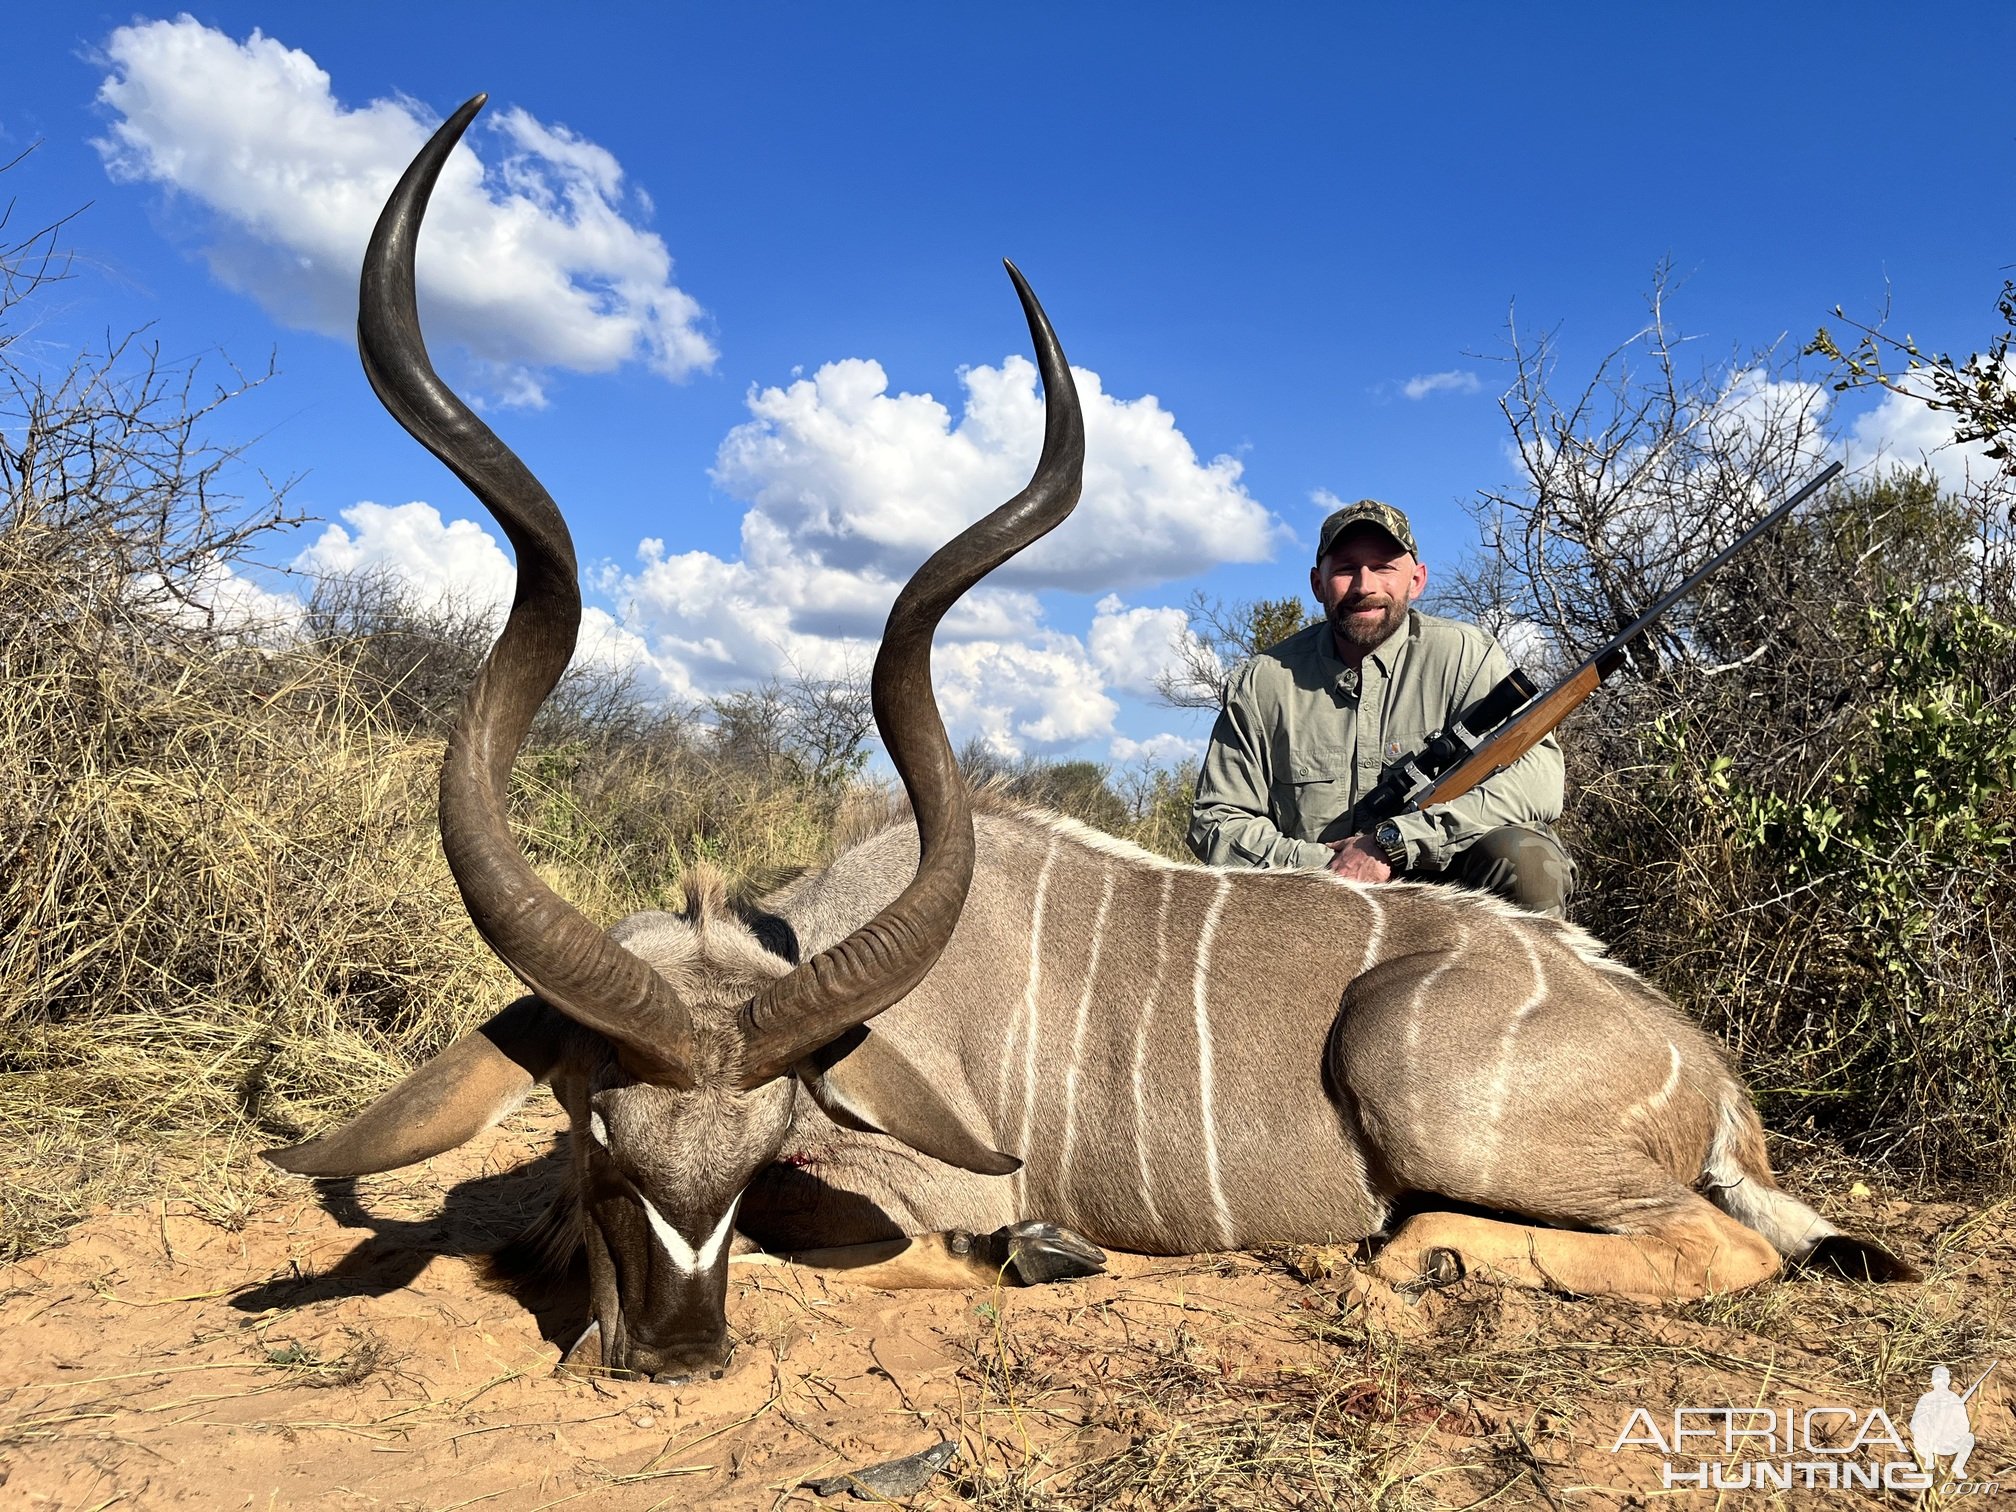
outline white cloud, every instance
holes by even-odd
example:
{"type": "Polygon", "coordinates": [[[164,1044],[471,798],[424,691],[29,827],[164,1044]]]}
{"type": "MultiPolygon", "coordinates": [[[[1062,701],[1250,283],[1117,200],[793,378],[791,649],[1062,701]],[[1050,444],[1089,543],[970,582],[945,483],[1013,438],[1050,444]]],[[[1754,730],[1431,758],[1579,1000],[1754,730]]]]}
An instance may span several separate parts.
{"type": "Polygon", "coordinates": [[[1481,388],[1481,381],[1477,373],[1467,370],[1450,370],[1427,374],[1417,375],[1403,382],[1402,391],[1407,400],[1417,401],[1437,393],[1477,393],[1481,388]]]}
{"type": "MultiPolygon", "coordinates": [[[[837,677],[872,660],[882,618],[898,586],[813,567],[796,579],[698,552],[671,554],[653,540],[645,543],[635,572],[606,572],[602,580],[626,628],[644,638],[665,680],[699,698],[772,676],[837,677]],[[873,605],[840,619],[873,618],[875,629],[868,634],[810,634],[799,622],[804,607],[826,605],[839,595],[873,593],[873,605]]],[[[992,597],[956,609],[939,635],[934,654],[934,681],[944,717],[958,740],[977,735],[1004,757],[1064,748],[1109,735],[1119,710],[1099,660],[1080,639],[1043,627],[1035,601],[1018,594],[992,597]]]]}
{"type": "Polygon", "coordinates": [[[461,604],[497,617],[508,607],[515,587],[515,568],[490,531],[469,520],[444,520],[432,505],[418,501],[389,507],[366,501],[339,512],[351,529],[333,523],[292,561],[295,569],[316,577],[382,575],[406,587],[422,605],[461,604]]]}
{"type": "Polygon", "coordinates": [[[1048,631],[1023,642],[964,642],[936,648],[933,682],[947,724],[980,736],[996,754],[1013,758],[1035,749],[1061,749],[1111,732],[1119,706],[1101,690],[1097,675],[1082,646],[1073,638],[1048,631]]]}
{"type": "Polygon", "coordinates": [[[1705,519],[1732,511],[1753,520],[1778,497],[1767,491],[1768,478],[1803,480],[1826,462],[1830,448],[1826,428],[1833,395],[1825,385],[1807,380],[1775,378],[1763,367],[1730,371],[1710,398],[1646,421],[1620,437],[1601,430],[1539,437],[1525,450],[1506,442],[1507,460],[1527,474],[1526,488],[1563,500],[1579,501],[1599,517],[1601,532],[1614,548],[1645,562],[1687,557],[1705,519]]]}
{"type": "Polygon", "coordinates": [[[1189,737],[1163,732],[1139,741],[1125,736],[1115,736],[1109,748],[1109,754],[1113,760],[1123,763],[1141,762],[1145,764],[1186,766],[1200,762],[1208,742],[1202,737],[1189,737]]]}
{"type": "MultiPolygon", "coordinates": [[[[383,99],[347,109],[314,59],[255,30],[243,44],[186,16],[119,27],[104,46],[111,69],[97,96],[112,117],[97,146],[115,180],[161,184],[213,212],[215,236],[204,252],[216,275],[289,323],[343,336],[352,328],[362,251],[386,194],[438,120],[428,108],[406,99],[383,99]]],[[[601,373],[634,359],[675,380],[715,361],[697,302],[672,283],[672,262],[662,239],[625,218],[622,168],[607,150],[514,107],[497,113],[490,128],[502,151],[486,166],[465,142],[442,171],[419,255],[419,278],[430,338],[465,348],[501,403],[543,404],[538,368],[601,373]]]]}
{"type": "MultiPolygon", "coordinates": [[[[292,569],[313,577],[378,576],[402,586],[418,605],[428,607],[452,605],[472,609],[500,625],[515,591],[516,569],[491,531],[469,520],[444,520],[432,505],[419,501],[391,507],[364,501],[340,512],[349,529],[333,523],[292,561],[292,569]]],[[[643,690],[677,696],[692,691],[679,668],[663,665],[640,634],[619,622],[604,609],[591,605],[585,607],[575,656],[578,663],[635,673],[643,690]]]]}
{"type": "Polygon", "coordinates": [[[1871,464],[1929,469],[1947,491],[1959,493],[1994,476],[1999,468],[1978,443],[1958,443],[1954,438],[1955,417],[1949,412],[1933,410],[1921,400],[1886,391],[1875,408],[1856,418],[1844,454],[1850,466],[1857,468],[1871,464]]]}
{"type": "Polygon", "coordinates": [[[1553,643],[1542,626],[1524,618],[1507,618],[1492,628],[1493,634],[1515,667],[1524,669],[1539,678],[1553,665],[1555,653],[1553,643]]]}
{"type": "Polygon", "coordinates": [[[1188,616],[1181,609],[1170,607],[1128,607],[1115,595],[1100,599],[1087,638],[1088,655],[1111,687],[1147,698],[1155,694],[1157,678],[1177,666],[1179,646],[1188,629],[1188,616]]]}
{"type": "Polygon", "coordinates": [[[1834,401],[1830,388],[1811,380],[1774,378],[1763,368],[1748,368],[1732,375],[1717,395],[1715,404],[1701,413],[1698,420],[1711,455],[1740,457],[1763,456],[1814,469],[1825,460],[1826,444],[1824,429],[1834,401]]]}
{"type": "Polygon", "coordinates": [[[273,591],[236,570],[230,563],[211,559],[197,563],[177,577],[172,588],[156,574],[142,574],[134,584],[133,602],[156,608],[172,620],[186,624],[206,626],[238,636],[255,645],[283,644],[297,632],[305,612],[301,600],[291,594],[273,591]]]}
{"type": "MultiPolygon", "coordinates": [[[[828,568],[809,558],[726,561],[703,552],[671,553],[660,539],[641,542],[634,569],[607,567],[588,575],[587,587],[611,607],[586,606],[577,655],[585,662],[632,672],[645,692],[693,702],[772,677],[840,677],[869,664],[896,582],[828,568]],[[873,623],[867,634],[851,633],[856,623],[873,623]]],[[[1046,627],[1035,595],[1019,591],[981,591],[957,607],[938,637],[933,676],[942,710],[958,741],[976,735],[1003,757],[1050,753],[1108,740],[1116,760],[1189,760],[1202,745],[1171,734],[1137,742],[1114,734],[1119,694],[1148,696],[1186,620],[1181,609],[1127,605],[1114,594],[1101,599],[1084,640],[1046,627]]],[[[309,577],[375,574],[401,585],[422,605],[455,604],[500,619],[514,591],[515,569],[493,530],[468,520],[445,520],[431,503],[360,503],[343,510],[289,565],[309,577]]],[[[266,595],[267,617],[297,624],[302,607],[297,599],[266,595]]],[[[256,594],[256,586],[237,579],[218,593],[256,594]]],[[[745,529],[745,540],[763,535],[762,524],[745,529]]]]}
{"type": "MultiPolygon", "coordinates": [[[[810,378],[751,393],[752,420],[733,430],[720,447],[714,476],[721,488],[753,505],[752,518],[796,553],[811,552],[826,566],[894,578],[906,573],[943,539],[1020,490],[1042,443],[1043,413],[1034,363],[1014,355],[997,367],[977,366],[960,373],[967,398],[958,421],[932,394],[889,393],[886,373],[876,361],[853,358],[824,365],[810,378]]],[[[998,581],[1089,590],[1120,588],[1201,572],[1221,563],[1265,560],[1289,534],[1242,486],[1240,462],[1226,455],[1204,463],[1153,395],[1125,401],[1105,393],[1096,372],[1074,369],[1088,432],[1084,496],[1066,531],[1037,544],[1001,571],[998,581]]]]}
{"type": "MultiPolygon", "coordinates": [[[[643,541],[634,567],[605,569],[597,585],[629,627],[646,638],[660,666],[701,697],[771,675],[831,676],[869,659],[901,581],[955,531],[1019,491],[1041,447],[1043,417],[1034,364],[1013,357],[961,373],[967,399],[959,417],[930,394],[891,393],[879,363],[857,359],[831,363],[785,386],[751,391],[751,419],[724,438],[713,473],[718,486],[748,502],[736,560],[643,541]]],[[[1122,401],[1105,393],[1096,372],[1076,371],[1089,437],[1084,499],[1067,523],[957,605],[940,631],[937,666],[948,722],[1008,755],[1110,735],[1118,693],[1146,693],[1167,658],[1182,612],[1104,602],[1084,643],[1046,628],[1035,588],[1115,586],[1199,573],[1221,562],[1262,558],[1289,532],[1244,490],[1233,458],[1203,462],[1153,397],[1122,401]]]]}
{"type": "MultiPolygon", "coordinates": [[[[869,662],[900,584],[931,549],[1020,489],[1041,446],[1042,413],[1033,364],[1014,358],[963,374],[968,400],[958,420],[931,395],[891,394],[877,363],[837,362],[786,388],[751,392],[752,420],[731,432],[719,450],[716,481],[748,500],[737,558],[673,549],[657,537],[641,540],[633,563],[591,569],[587,585],[608,608],[586,611],[583,654],[649,673],[670,696],[695,701],[775,677],[839,677],[869,662]]],[[[1286,530],[1241,487],[1236,461],[1202,462],[1153,398],[1125,401],[1106,396],[1095,373],[1079,372],[1092,452],[1083,504],[1052,540],[1056,548],[1007,586],[981,586],[956,605],[939,632],[935,673],[948,721],[961,739],[976,733],[1004,755],[1061,750],[1113,737],[1119,695],[1148,696],[1184,625],[1183,611],[1103,598],[1083,640],[1048,627],[1036,588],[1197,573],[1219,562],[1263,556],[1286,530]]],[[[511,598],[514,568],[487,526],[445,519],[429,504],[350,506],[293,563],[307,574],[385,573],[427,601],[453,600],[497,613],[511,598]]]]}

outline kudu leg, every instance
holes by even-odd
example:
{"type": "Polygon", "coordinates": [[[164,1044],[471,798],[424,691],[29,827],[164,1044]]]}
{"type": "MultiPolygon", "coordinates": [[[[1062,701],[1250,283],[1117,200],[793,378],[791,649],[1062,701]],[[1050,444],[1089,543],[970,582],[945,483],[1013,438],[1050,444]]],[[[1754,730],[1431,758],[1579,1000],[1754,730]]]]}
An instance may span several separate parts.
{"type": "Polygon", "coordinates": [[[1745,1288],[1776,1274],[1782,1262],[1767,1240],[1692,1193],[1650,1232],[1631,1234],[1596,1233],[1535,1227],[1446,1212],[1422,1213],[1405,1222],[1373,1261],[1373,1273],[1396,1286],[1466,1275],[1502,1284],[1639,1300],[1687,1299],[1745,1288]]]}
{"type": "Polygon", "coordinates": [[[826,1271],[849,1283],[885,1289],[966,1289],[998,1284],[1033,1285],[1093,1275],[1101,1270],[1106,1256],[1100,1249],[1070,1231],[1047,1223],[1023,1222],[982,1235],[952,1230],[847,1246],[798,1251],[776,1256],[755,1254],[734,1256],[730,1264],[789,1263],[826,1271]]]}

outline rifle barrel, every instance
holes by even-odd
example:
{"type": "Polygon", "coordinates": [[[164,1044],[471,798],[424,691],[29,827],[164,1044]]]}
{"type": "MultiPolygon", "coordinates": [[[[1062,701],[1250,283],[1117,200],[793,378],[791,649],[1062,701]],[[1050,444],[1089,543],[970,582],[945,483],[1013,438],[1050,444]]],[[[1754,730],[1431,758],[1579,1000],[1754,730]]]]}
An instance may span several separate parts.
{"type": "Polygon", "coordinates": [[[1961,1396],[1960,1400],[1965,1404],[2000,1364],[1999,1358],[1991,1362],[1991,1364],[1961,1396]]]}
{"type": "Polygon", "coordinates": [[[1559,725],[1566,716],[1622,665],[1629,642],[1755,539],[1844,470],[1842,462],[1831,463],[1659,601],[1567,677],[1526,706],[1477,747],[1471,756],[1445,773],[1407,806],[1411,812],[1454,799],[1507,767],[1559,725]]]}
{"type": "Polygon", "coordinates": [[[1677,587],[1669,592],[1608,644],[1592,661],[1599,660],[1612,649],[1621,650],[1637,635],[1693,590],[1705,579],[1793,509],[1829,482],[1843,470],[1843,463],[1835,461],[1781,503],[1677,587]]]}

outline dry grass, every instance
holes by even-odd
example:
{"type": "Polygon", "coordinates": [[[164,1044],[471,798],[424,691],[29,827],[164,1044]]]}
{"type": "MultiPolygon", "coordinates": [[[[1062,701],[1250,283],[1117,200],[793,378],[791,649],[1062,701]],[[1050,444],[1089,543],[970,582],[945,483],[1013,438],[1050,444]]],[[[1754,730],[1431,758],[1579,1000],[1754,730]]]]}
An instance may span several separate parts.
{"type": "MultiPolygon", "coordinates": [[[[1658,1493],[1643,1464],[1611,1449],[1631,1410],[1641,1406],[1670,1417],[1673,1406],[1889,1405],[1898,1422],[1937,1364],[1961,1367],[2016,1353],[2016,1278],[2006,1210],[1916,1209],[1870,1200],[1865,1224],[1932,1262],[1924,1286],[1876,1287],[1803,1276],[1734,1296],[1659,1308],[1513,1292],[1471,1283],[1404,1302],[1361,1306],[1341,1291],[1351,1271],[1342,1255],[1305,1250],[1274,1259],[1299,1285],[1260,1315],[1203,1300],[1167,1324],[1122,1300],[1058,1321],[977,1317],[965,1376],[975,1395],[962,1414],[969,1455],[957,1498],[978,1507],[1048,1511],[1086,1506],[1435,1509],[1636,1505],[1658,1493]]],[[[1757,1497],[1756,1506],[1889,1505],[1880,1496],[1844,1491],[1757,1497]]]]}
{"type": "MultiPolygon", "coordinates": [[[[206,1152],[272,1143],[349,1111],[514,995],[517,986],[472,931],[441,856],[433,809],[442,740],[399,719],[385,685],[343,647],[220,635],[163,604],[135,607],[119,574],[71,540],[20,527],[0,530],[0,836],[0,1123],[10,1179],[0,1184],[0,1257],[38,1247],[91,1207],[168,1184],[180,1192],[206,1152]]],[[[700,858],[759,873],[817,860],[830,836],[833,796],[715,761],[669,726],[610,751],[576,740],[528,753],[513,800],[534,861],[560,892],[605,921],[669,898],[685,865],[700,858]]]]}

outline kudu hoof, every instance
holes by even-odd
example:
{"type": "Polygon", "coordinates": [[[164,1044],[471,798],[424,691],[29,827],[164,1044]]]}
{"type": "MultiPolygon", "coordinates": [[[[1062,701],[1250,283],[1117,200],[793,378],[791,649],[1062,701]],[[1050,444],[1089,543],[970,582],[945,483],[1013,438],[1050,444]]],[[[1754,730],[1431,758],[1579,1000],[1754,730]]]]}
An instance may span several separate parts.
{"type": "Polygon", "coordinates": [[[1916,1267],[1873,1242],[1856,1239],[1842,1233],[1823,1238],[1800,1262],[1802,1268],[1810,1271],[1833,1274],[1852,1280],[1880,1283],[1905,1283],[1921,1281],[1924,1275],[1916,1267]]]}
{"type": "Polygon", "coordinates": [[[972,1240],[971,1254],[1015,1284],[1030,1286],[1086,1277],[1102,1272],[1106,1256],[1102,1250],[1077,1234],[1048,1222],[1030,1221],[1007,1226],[972,1240]]]}
{"type": "Polygon", "coordinates": [[[1422,1254],[1420,1284],[1430,1289],[1439,1289],[1458,1284],[1465,1276],[1465,1266],[1459,1253],[1452,1248],[1434,1247],[1422,1254]]]}

